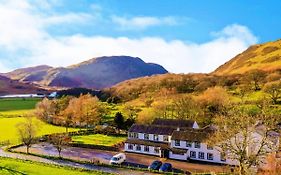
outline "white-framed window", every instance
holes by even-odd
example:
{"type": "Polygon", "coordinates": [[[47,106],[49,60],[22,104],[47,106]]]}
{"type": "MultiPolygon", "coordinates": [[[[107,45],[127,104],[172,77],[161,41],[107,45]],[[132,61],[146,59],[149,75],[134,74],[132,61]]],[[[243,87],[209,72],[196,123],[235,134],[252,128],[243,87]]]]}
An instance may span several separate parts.
{"type": "Polygon", "coordinates": [[[133,145],[131,144],[129,144],[128,147],[129,150],[133,150],[133,145]]]}
{"type": "Polygon", "coordinates": [[[167,135],[164,135],[163,137],[163,141],[168,142],[169,140],[167,135]]]}
{"type": "Polygon", "coordinates": [[[213,146],[209,145],[207,145],[207,149],[209,150],[213,150],[213,146]]]}
{"type": "Polygon", "coordinates": [[[192,158],[196,158],[196,152],[194,151],[190,151],[190,157],[192,158]]]}
{"type": "Polygon", "coordinates": [[[192,147],[192,142],[188,141],[186,141],[186,147],[192,147]]]}
{"type": "Polygon", "coordinates": [[[175,140],[175,146],[180,146],[180,140],[175,140]]]}
{"type": "Polygon", "coordinates": [[[154,147],[154,151],[155,153],[159,153],[159,148],[158,147],[154,147]]]}
{"type": "Polygon", "coordinates": [[[149,152],[149,146],[144,146],[144,150],[145,152],[149,152]]]}
{"type": "Polygon", "coordinates": [[[145,140],[149,140],[149,134],[144,134],[144,138],[145,140]]]}
{"type": "Polygon", "coordinates": [[[137,145],[136,148],[137,151],[141,151],[141,146],[139,145],[137,145]]]}
{"type": "Polygon", "coordinates": [[[211,153],[207,153],[207,159],[209,160],[213,160],[213,154],[211,153]]]}
{"type": "Polygon", "coordinates": [[[154,137],[154,141],[158,141],[159,140],[159,136],[155,134],[154,133],[153,139],[154,137]]]}
{"type": "Polygon", "coordinates": [[[226,154],[223,152],[220,153],[221,161],[224,162],[226,161],[226,154]]]}
{"type": "Polygon", "coordinates": [[[203,152],[199,152],[198,154],[198,158],[201,159],[205,159],[205,153],[203,152]]]}
{"type": "Polygon", "coordinates": [[[197,148],[201,148],[201,143],[199,142],[194,142],[194,147],[197,148]]]}

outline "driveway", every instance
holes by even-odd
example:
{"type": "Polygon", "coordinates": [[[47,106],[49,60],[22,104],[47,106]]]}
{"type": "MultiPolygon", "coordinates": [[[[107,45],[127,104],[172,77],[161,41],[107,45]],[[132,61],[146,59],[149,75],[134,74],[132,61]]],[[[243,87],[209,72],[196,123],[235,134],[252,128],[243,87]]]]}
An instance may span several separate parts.
{"type": "Polygon", "coordinates": [[[27,155],[15,153],[5,152],[1,147],[0,150],[0,157],[6,157],[19,159],[24,160],[29,160],[44,163],[58,165],[71,167],[76,168],[81,168],[90,170],[94,170],[108,173],[124,175],[133,175],[131,174],[138,175],[155,175],[155,173],[145,172],[133,170],[117,168],[109,167],[98,166],[91,164],[86,164],[78,163],[70,161],[64,160],[53,160],[39,157],[30,155],[27,155]]]}
{"type": "MultiPolygon", "coordinates": [[[[132,153],[126,153],[126,158],[127,162],[132,163],[138,165],[142,167],[146,167],[155,160],[160,160],[163,162],[168,162],[172,164],[174,168],[179,169],[186,171],[196,172],[200,173],[205,172],[227,172],[228,168],[225,166],[216,165],[201,163],[193,163],[168,159],[165,159],[158,157],[132,153]]],[[[102,163],[108,164],[110,159],[113,155],[117,154],[117,152],[92,149],[72,147],[67,147],[63,149],[62,154],[63,157],[75,160],[86,161],[98,161],[102,163]]],[[[34,144],[30,150],[32,153],[48,155],[53,156],[58,156],[57,150],[51,145],[47,143],[42,143],[38,144],[34,144]]],[[[15,150],[25,152],[25,147],[20,147],[15,150]]]]}

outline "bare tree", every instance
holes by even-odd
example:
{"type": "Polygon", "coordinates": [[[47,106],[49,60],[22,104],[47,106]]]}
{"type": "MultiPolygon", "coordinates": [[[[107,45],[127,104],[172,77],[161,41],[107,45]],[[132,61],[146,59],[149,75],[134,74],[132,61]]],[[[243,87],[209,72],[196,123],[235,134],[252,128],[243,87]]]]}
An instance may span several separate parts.
{"type": "Polygon", "coordinates": [[[233,113],[227,116],[220,116],[216,118],[215,123],[217,126],[217,130],[214,135],[211,139],[213,143],[219,143],[219,148],[220,146],[222,152],[226,154],[228,158],[237,161],[239,164],[238,173],[241,175],[250,174],[249,172],[255,167],[261,164],[265,159],[268,154],[277,150],[276,144],[278,143],[278,139],[275,134],[274,130],[277,126],[278,120],[277,122],[278,117],[268,114],[262,114],[254,117],[250,115],[245,114],[234,109],[233,113]]]}
{"type": "Polygon", "coordinates": [[[64,146],[68,145],[71,140],[71,138],[66,134],[53,134],[49,136],[49,142],[54,145],[54,146],[57,150],[60,158],[61,158],[61,152],[64,146]]]}
{"type": "Polygon", "coordinates": [[[31,146],[36,140],[36,136],[38,128],[37,129],[36,125],[31,117],[26,117],[24,121],[18,124],[17,127],[19,135],[21,141],[26,147],[26,151],[29,155],[29,149],[31,146]]]}

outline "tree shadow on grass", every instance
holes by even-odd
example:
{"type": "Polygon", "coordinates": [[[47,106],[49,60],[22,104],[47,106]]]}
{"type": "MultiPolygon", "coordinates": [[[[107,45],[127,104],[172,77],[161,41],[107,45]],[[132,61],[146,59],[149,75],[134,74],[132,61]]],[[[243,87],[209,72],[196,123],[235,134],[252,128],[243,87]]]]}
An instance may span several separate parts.
{"type": "Polygon", "coordinates": [[[0,170],[4,171],[8,171],[7,172],[12,175],[28,175],[26,173],[15,170],[7,167],[0,166],[0,170]]]}

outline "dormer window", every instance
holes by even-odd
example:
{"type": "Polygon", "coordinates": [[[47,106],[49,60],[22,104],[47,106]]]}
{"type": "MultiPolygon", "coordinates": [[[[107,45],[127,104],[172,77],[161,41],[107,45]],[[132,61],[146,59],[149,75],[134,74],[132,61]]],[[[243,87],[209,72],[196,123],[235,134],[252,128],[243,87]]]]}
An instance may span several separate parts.
{"type": "Polygon", "coordinates": [[[129,132],[128,134],[129,138],[138,138],[138,133],[133,132],[129,132]]]}
{"type": "Polygon", "coordinates": [[[188,141],[186,141],[186,147],[191,148],[192,146],[192,142],[188,141]]]}
{"type": "Polygon", "coordinates": [[[200,142],[194,142],[195,145],[193,146],[196,148],[201,148],[201,146],[200,142]]]}
{"type": "Polygon", "coordinates": [[[167,135],[164,135],[163,137],[163,141],[168,142],[169,140],[169,139],[167,135]]]}
{"type": "Polygon", "coordinates": [[[158,141],[159,140],[159,136],[155,134],[154,135],[154,141],[158,141]]]}
{"type": "Polygon", "coordinates": [[[175,140],[175,146],[180,146],[180,140],[175,140]]]}
{"type": "Polygon", "coordinates": [[[213,147],[211,145],[207,145],[207,149],[209,150],[213,150],[213,147]]]}
{"type": "Polygon", "coordinates": [[[149,134],[144,134],[144,138],[145,140],[149,140],[149,134]]]}
{"type": "Polygon", "coordinates": [[[135,135],[131,132],[129,132],[128,135],[129,138],[133,138],[134,136],[135,135]]]}

